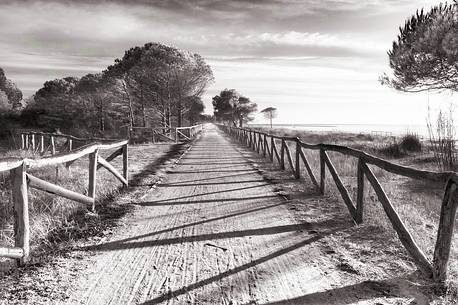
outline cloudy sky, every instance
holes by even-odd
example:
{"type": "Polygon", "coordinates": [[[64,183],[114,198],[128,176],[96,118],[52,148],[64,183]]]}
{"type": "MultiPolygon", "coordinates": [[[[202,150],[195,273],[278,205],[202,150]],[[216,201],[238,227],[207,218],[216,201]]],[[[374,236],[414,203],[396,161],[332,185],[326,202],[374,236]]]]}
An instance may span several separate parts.
{"type": "Polygon", "coordinates": [[[278,123],[349,123],[424,124],[428,102],[434,110],[453,99],[450,95],[420,94],[401,94],[378,84],[379,74],[389,71],[386,52],[397,35],[398,27],[416,10],[423,7],[428,8],[440,2],[431,0],[188,0],[164,0],[100,1],[92,0],[74,1],[0,0],[0,67],[4,68],[8,77],[14,80],[27,96],[33,94],[46,80],[69,76],[78,76],[99,71],[123,55],[125,49],[151,41],[164,43],[204,55],[214,72],[215,82],[204,97],[207,107],[207,112],[211,112],[211,98],[223,88],[234,88],[258,103],[260,109],[271,106],[279,109],[278,123]]]}

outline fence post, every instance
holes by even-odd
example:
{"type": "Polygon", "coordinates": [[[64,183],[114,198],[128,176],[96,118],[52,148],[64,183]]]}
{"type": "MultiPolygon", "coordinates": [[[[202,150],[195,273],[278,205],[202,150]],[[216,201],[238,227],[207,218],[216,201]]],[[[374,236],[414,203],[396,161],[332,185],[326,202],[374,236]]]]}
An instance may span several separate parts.
{"type": "Polygon", "coordinates": [[[325,166],[325,153],[324,149],[320,149],[320,194],[323,195],[324,195],[325,191],[325,174],[326,170],[325,166]]]}
{"type": "Polygon", "coordinates": [[[91,208],[92,212],[96,211],[95,210],[95,206],[96,186],[96,182],[97,164],[98,150],[93,151],[95,152],[89,154],[89,176],[88,193],[88,197],[94,198],[94,202],[91,208]]]}
{"type": "Polygon", "coordinates": [[[32,132],[31,137],[32,151],[34,154],[35,150],[35,134],[33,133],[32,132]]]}
{"type": "Polygon", "coordinates": [[[363,162],[362,158],[358,158],[357,173],[357,194],[356,211],[356,215],[355,220],[357,224],[361,224],[363,221],[363,212],[364,190],[364,176],[363,165],[362,167],[363,162]]]}
{"type": "Polygon", "coordinates": [[[175,128],[175,138],[177,144],[178,142],[178,130],[179,129],[175,128]]]}
{"type": "Polygon", "coordinates": [[[258,133],[257,140],[258,145],[257,148],[257,153],[260,154],[262,143],[262,137],[261,133],[258,133]]]}
{"type": "Polygon", "coordinates": [[[298,179],[300,178],[300,151],[302,148],[300,144],[300,142],[299,138],[296,138],[296,151],[295,158],[296,156],[295,163],[295,178],[298,179]]]}
{"type": "Polygon", "coordinates": [[[29,148],[29,135],[27,132],[25,135],[25,149],[28,150],[29,148]]]}
{"type": "Polygon", "coordinates": [[[41,135],[40,140],[40,153],[43,154],[44,152],[44,142],[45,140],[44,135],[41,135]]]}
{"type": "Polygon", "coordinates": [[[51,136],[50,140],[51,142],[51,151],[52,155],[55,155],[56,153],[55,140],[54,136],[51,136]]]}
{"type": "Polygon", "coordinates": [[[265,133],[263,136],[263,155],[265,158],[267,151],[266,153],[266,148],[267,136],[265,133]]]}
{"type": "Polygon", "coordinates": [[[270,161],[273,162],[274,160],[274,145],[275,145],[273,136],[271,136],[271,146],[270,148],[271,152],[270,157],[270,161]]]}
{"type": "Polygon", "coordinates": [[[123,147],[122,151],[123,155],[123,176],[128,182],[128,144],[125,144],[123,147]]]}
{"type": "Polygon", "coordinates": [[[23,249],[23,257],[17,260],[18,265],[22,266],[27,262],[29,258],[30,249],[29,238],[30,240],[29,225],[28,202],[26,167],[24,162],[22,165],[10,171],[12,186],[12,195],[14,203],[14,219],[15,247],[19,247],[23,249]]]}
{"type": "Polygon", "coordinates": [[[284,154],[285,150],[284,145],[286,145],[285,141],[284,140],[284,139],[281,140],[280,159],[281,159],[280,163],[280,167],[283,171],[285,169],[284,154]]]}
{"type": "Polygon", "coordinates": [[[456,193],[457,187],[456,183],[450,179],[447,183],[441,207],[440,219],[438,231],[433,260],[434,280],[438,282],[443,282],[446,280],[447,272],[447,267],[450,253],[451,243],[452,241],[458,202],[456,193]]]}
{"type": "Polygon", "coordinates": [[[25,148],[25,137],[23,133],[21,133],[21,149],[24,150],[25,148]]]}
{"type": "Polygon", "coordinates": [[[72,147],[73,149],[72,144],[72,139],[70,138],[68,138],[68,145],[69,151],[72,151],[72,147]]]}

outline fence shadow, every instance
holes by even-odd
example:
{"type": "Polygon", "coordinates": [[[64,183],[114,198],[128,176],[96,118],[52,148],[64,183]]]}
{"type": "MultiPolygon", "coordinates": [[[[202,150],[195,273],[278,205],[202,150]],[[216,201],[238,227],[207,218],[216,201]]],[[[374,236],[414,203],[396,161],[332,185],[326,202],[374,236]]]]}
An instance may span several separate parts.
{"type": "Polygon", "coordinates": [[[254,260],[249,263],[244,264],[203,280],[198,281],[192,284],[188,285],[176,290],[170,291],[167,293],[150,300],[141,304],[148,305],[159,304],[181,295],[188,293],[188,292],[213,283],[230,276],[244,271],[251,268],[259,265],[273,259],[281,256],[310,244],[311,244],[320,240],[326,236],[334,233],[339,230],[334,230],[325,233],[310,237],[292,245],[283,249],[278,250],[273,252],[272,253],[254,260]]]}

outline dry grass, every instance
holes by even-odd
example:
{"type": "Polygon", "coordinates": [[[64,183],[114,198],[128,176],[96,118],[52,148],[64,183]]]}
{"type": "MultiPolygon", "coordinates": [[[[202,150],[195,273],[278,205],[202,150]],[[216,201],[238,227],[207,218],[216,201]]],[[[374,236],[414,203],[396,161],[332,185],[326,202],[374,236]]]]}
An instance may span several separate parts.
{"type": "MultiPolygon", "coordinates": [[[[33,189],[29,189],[29,207],[31,240],[32,252],[39,247],[48,246],[56,242],[53,232],[68,231],[70,235],[83,230],[85,228],[75,228],[75,226],[86,226],[84,220],[76,220],[75,216],[86,218],[87,207],[83,204],[33,189]]],[[[29,172],[39,178],[80,193],[87,194],[88,178],[88,157],[84,157],[72,165],[70,170],[63,166],[44,168],[32,170],[29,172]]],[[[14,245],[13,226],[13,204],[11,198],[9,172],[2,172],[0,176],[0,246],[10,246],[14,245]]],[[[171,144],[165,145],[147,145],[131,146],[129,152],[131,160],[129,170],[130,178],[141,173],[156,160],[164,156],[170,150],[171,144]],[[147,148],[148,153],[144,154],[147,148]]],[[[97,183],[96,192],[97,202],[102,203],[106,202],[108,198],[113,198],[122,188],[122,184],[110,173],[102,167],[97,173],[97,183]]],[[[33,154],[22,151],[9,151],[2,154],[0,158],[7,157],[30,157],[33,154]]],[[[111,162],[120,172],[122,169],[122,156],[111,162]]],[[[102,151],[101,155],[106,157],[113,151],[102,151]]],[[[90,213],[89,217],[99,217],[90,213]]],[[[72,235],[67,238],[72,239],[72,235]]],[[[98,209],[103,208],[99,205],[98,209]]]]}
{"type": "MultiPolygon", "coordinates": [[[[370,166],[401,218],[419,246],[432,261],[436,237],[443,190],[443,185],[415,180],[395,175],[385,171],[375,166],[370,166]]],[[[385,144],[382,137],[375,138],[370,136],[333,132],[329,134],[320,133],[316,134],[292,130],[280,129],[270,133],[287,136],[296,136],[308,143],[329,143],[349,146],[372,152],[377,151],[377,148],[391,142],[391,138],[385,138],[385,144]]],[[[398,238],[375,193],[366,178],[364,194],[364,225],[381,227],[380,240],[400,245],[398,238]]],[[[357,182],[357,159],[335,152],[327,152],[331,160],[354,202],[356,202],[357,182]]],[[[449,266],[449,281],[452,287],[458,287],[458,234],[454,236],[449,266]]],[[[417,155],[411,154],[394,162],[400,163],[422,169],[435,169],[433,160],[429,160],[421,153],[417,155]]],[[[320,175],[320,160],[318,151],[303,149],[318,182],[320,175]]],[[[328,170],[326,170],[326,193],[336,197],[340,199],[340,194],[328,170]]],[[[295,143],[288,143],[294,158],[295,143]]],[[[302,166],[302,176],[309,180],[306,170],[302,166]]],[[[280,148],[280,141],[278,141],[276,146],[280,148]]],[[[290,168],[286,162],[286,169],[290,168]]]]}

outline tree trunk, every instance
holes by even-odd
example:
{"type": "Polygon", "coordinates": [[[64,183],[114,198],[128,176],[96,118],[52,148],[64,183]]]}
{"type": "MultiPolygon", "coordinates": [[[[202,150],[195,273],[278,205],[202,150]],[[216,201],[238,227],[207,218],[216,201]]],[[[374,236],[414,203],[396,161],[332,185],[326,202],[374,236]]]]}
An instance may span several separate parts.
{"type": "MultiPolygon", "coordinates": [[[[170,103],[167,108],[166,120],[168,127],[171,127],[171,110],[170,103]]],[[[171,135],[171,130],[170,133],[169,135],[171,135]]]]}
{"type": "Polygon", "coordinates": [[[145,127],[146,127],[146,119],[145,106],[143,90],[143,86],[141,84],[140,86],[140,91],[141,97],[140,95],[141,102],[142,120],[142,126],[145,127]]]}
{"type": "Polygon", "coordinates": [[[131,97],[128,91],[128,90],[125,79],[122,83],[123,87],[124,90],[128,100],[129,116],[130,126],[130,128],[131,130],[133,126],[134,128],[134,118],[132,102],[131,97]]]}
{"type": "Polygon", "coordinates": [[[181,97],[178,101],[177,108],[177,127],[182,127],[182,104],[181,97]]]}

